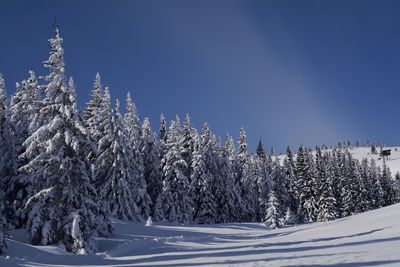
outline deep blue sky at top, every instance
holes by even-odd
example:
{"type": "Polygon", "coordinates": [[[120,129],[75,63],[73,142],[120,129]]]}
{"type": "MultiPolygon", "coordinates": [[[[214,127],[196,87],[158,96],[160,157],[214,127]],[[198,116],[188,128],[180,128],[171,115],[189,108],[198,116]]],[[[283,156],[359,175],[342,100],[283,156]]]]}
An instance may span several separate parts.
{"type": "Polygon", "coordinates": [[[400,144],[400,1],[264,1],[209,0],[203,1],[121,1],[34,1],[0,0],[0,69],[5,76],[8,92],[13,92],[15,83],[25,78],[29,69],[35,70],[38,75],[47,73],[40,63],[47,58],[49,50],[47,39],[52,36],[52,24],[55,17],[60,25],[64,44],[67,75],[73,76],[77,87],[79,106],[83,107],[87,101],[96,72],[101,72],[103,83],[110,87],[113,98],[124,99],[127,92],[131,90],[141,118],[150,117],[154,131],[158,130],[159,116],[163,112],[169,119],[189,113],[196,127],[200,128],[206,120],[214,132],[223,138],[227,132],[236,138],[240,127],[245,127],[252,150],[258,138],[262,138],[266,146],[274,145],[282,150],[288,144],[296,147],[301,143],[308,145],[335,143],[339,140],[364,140],[368,138],[390,144],[400,144]]]}

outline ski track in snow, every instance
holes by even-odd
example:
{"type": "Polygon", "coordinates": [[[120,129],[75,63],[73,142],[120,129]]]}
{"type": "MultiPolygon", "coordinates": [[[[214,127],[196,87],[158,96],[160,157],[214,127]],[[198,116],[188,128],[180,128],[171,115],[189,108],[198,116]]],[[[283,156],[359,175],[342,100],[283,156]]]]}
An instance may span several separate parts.
{"type": "MultiPolygon", "coordinates": [[[[115,231],[111,238],[97,238],[99,253],[85,256],[75,255],[65,252],[62,247],[52,246],[33,246],[28,244],[24,230],[11,231],[12,239],[8,239],[7,256],[0,256],[0,266],[76,266],[80,265],[91,266],[163,266],[167,267],[178,266],[400,266],[400,203],[391,206],[325,223],[313,223],[273,230],[260,223],[240,223],[205,225],[179,225],[167,224],[147,226],[117,220],[113,220],[115,231]]],[[[400,153],[392,149],[392,157],[387,163],[393,174],[400,170],[400,153]]],[[[358,148],[351,151],[355,158],[374,157],[379,164],[378,155],[368,155],[370,148],[358,148]]]]}

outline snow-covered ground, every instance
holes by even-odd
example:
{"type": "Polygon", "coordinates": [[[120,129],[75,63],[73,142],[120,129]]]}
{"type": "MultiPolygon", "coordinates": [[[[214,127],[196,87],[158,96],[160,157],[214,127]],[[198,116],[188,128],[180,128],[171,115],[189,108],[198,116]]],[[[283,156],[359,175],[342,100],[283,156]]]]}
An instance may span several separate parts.
{"type": "Polygon", "coordinates": [[[333,266],[337,265],[352,266],[400,266],[400,204],[349,217],[326,223],[314,223],[275,230],[271,230],[259,223],[246,223],[211,225],[200,226],[196,225],[186,226],[163,225],[143,226],[119,221],[115,221],[116,232],[112,238],[98,240],[99,247],[101,252],[96,255],[84,256],[72,255],[55,246],[32,246],[27,244],[23,231],[13,231],[14,240],[9,240],[8,258],[0,257],[0,266],[74,266],[78,265],[95,266],[249,266],[333,266]]]}

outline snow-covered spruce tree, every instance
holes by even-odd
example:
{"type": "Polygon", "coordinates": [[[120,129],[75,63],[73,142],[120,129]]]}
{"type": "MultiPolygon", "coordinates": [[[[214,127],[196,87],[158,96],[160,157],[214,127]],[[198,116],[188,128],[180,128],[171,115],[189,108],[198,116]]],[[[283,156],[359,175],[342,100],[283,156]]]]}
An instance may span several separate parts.
{"type": "Polygon", "coordinates": [[[355,185],[356,189],[355,196],[355,213],[359,213],[364,212],[369,210],[369,206],[370,206],[368,198],[366,185],[365,182],[365,177],[363,177],[363,169],[361,165],[357,159],[356,164],[357,171],[355,175],[355,185]]]}
{"type": "Polygon", "coordinates": [[[260,209],[259,214],[262,219],[264,219],[266,215],[268,207],[269,193],[270,195],[272,176],[272,160],[271,156],[266,156],[266,158],[259,161],[260,165],[259,166],[260,170],[259,171],[260,174],[258,182],[259,198],[258,200],[260,209]]]}
{"type": "Polygon", "coordinates": [[[238,189],[234,179],[234,175],[232,171],[231,164],[225,147],[220,144],[218,144],[216,148],[218,152],[217,159],[217,165],[216,170],[214,174],[214,193],[216,205],[216,220],[218,223],[237,222],[240,218],[239,208],[242,206],[241,201],[239,189],[238,189]]]}
{"type": "Polygon", "coordinates": [[[112,117],[108,120],[104,121],[102,126],[105,131],[103,137],[99,140],[98,149],[98,155],[95,162],[95,173],[98,184],[99,195],[102,203],[110,215],[125,220],[142,221],[139,210],[135,202],[134,183],[132,178],[134,174],[134,170],[130,158],[130,153],[126,131],[123,124],[123,120],[119,110],[119,100],[116,101],[114,113],[109,106],[110,98],[108,90],[105,90],[104,101],[109,104],[104,107],[108,110],[101,110],[101,113],[108,114],[112,117]]]}
{"type": "MultiPolygon", "coordinates": [[[[29,71],[30,77],[17,85],[16,91],[11,100],[10,115],[11,124],[13,128],[13,132],[15,143],[15,157],[17,158],[26,151],[23,144],[27,138],[41,126],[41,120],[40,113],[41,103],[39,95],[40,91],[35,73],[33,71],[29,71]]],[[[7,211],[8,222],[14,227],[21,227],[26,221],[20,218],[21,213],[20,209],[23,208],[28,198],[32,196],[35,192],[32,187],[33,185],[32,180],[22,172],[18,171],[15,175],[11,176],[6,187],[6,198],[9,204],[7,211]]],[[[15,163],[17,171],[22,166],[28,163],[28,159],[19,158],[15,163]]]]}
{"type": "Polygon", "coordinates": [[[332,179],[334,178],[333,171],[330,165],[329,158],[327,153],[322,156],[321,150],[317,147],[316,154],[316,165],[318,181],[317,185],[319,194],[318,205],[319,209],[317,219],[319,221],[328,221],[333,220],[337,218],[337,213],[336,200],[333,193],[333,183],[332,179]]]}
{"type": "Polygon", "coordinates": [[[280,212],[283,216],[284,212],[288,209],[286,208],[289,207],[288,194],[284,185],[285,181],[285,175],[283,167],[280,163],[279,157],[275,157],[275,158],[272,162],[271,168],[271,172],[272,186],[275,186],[274,191],[275,191],[275,195],[278,199],[278,201],[280,204],[280,212]]]}
{"type": "Polygon", "coordinates": [[[183,122],[182,134],[181,141],[183,150],[182,151],[182,156],[184,160],[185,160],[187,164],[187,168],[184,171],[185,176],[189,178],[189,183],[191,183],[192,165],[192,158],[195,148],[196,142],[198,142],[198,135],[196,130],[192,127],[189,114],[186,114],[185,118],[183,122]]]}
{"type": "Polygon", "coordinates": [[[296,172],[298,179],[298,185],[299,189],[300,197],[299,209],[298,214],[300,222],[305,221],[315,221],[316,209],[316,201],[314,197],[314,183],[313,172],[312,159],[306,148],[301,145],[299,149],[297,154],[296,165],[296,172]]]}
{"type": "Polygon", "coordinates": [[[385,160],[385,158],[383,162],[382,171],[380,177],[380,182],[382,187],[383,193],[383,197],[384,205],[387,206],[396,203],[396,194],[395,189],[394,180],[392,177],[390,170],[387,165],[385,160]]]}
{"type": "Polygon", "coordinates": [[[243,212],[243,216],[242,220],[247,222],[251,222],[255,220],[256,214],[255,205],[258,200],[257,199],[254,193],[253,183],[251,175],[249,160],[247,149],[246,136],[245,131],[241,127],[238,144],[239,142],[238,155],[237,159],[238,161],[238,178],[241,192],[241,196],[243,203],[244,208],[243,212]]]}
{"type": "MultiPolygon", "coordinates": [[[[15,139],[13,135],[8,104],[5,88],[5,82],[0,72],[0,205],[2,205],[0,213],[0,224],[2,224],[3,216],[10,215],[6,217],[13,218],[13,214],[12,202],[17,197],[14,195],[10,195],[10,198],[8,198],[8,204],[6,201],[5,190],[7,190],[10,184],[10,180],[15,176],[16,160],[15,145],[15,139]],[[6,204],[11,207],[8,208],[6,212],[5,208],[6,204]]],[[[0,237],[0,251],[3,242],[0,237]]],[[[0,228],[0,236],[4,230],[1,229],[0,228]]]]}
{"type": "Polygon", "coordinates": [[[136,204],[140,211],[142,218],[147,218],[150,214],[150,210],[151,200],[146,188],[147,187],[146,182],[144,176],[144,169],[142,155],[142,149],[143,145],[142,136],[142,131],[139,118],[137,111],[136,106],[132,100],[130,93],[128,93],[125,104],[126,106],[126,112],[124,118],[124,122],[126,127],[128,139],[128,144],[130,152],[130,159],[132,166],[132,176],[131,178],[133,182],[135,197],[136,204]]]}
{"type": "Polygon", "coordinates": [[[365,199],[367,205],[366,207],[366,211],[372,209],[372,204],[374,200],[372,194],[374,184],[372,183],[370,175],[370,168],[369,163],[367,158],[363,158],[361,162],[360,169],[360,173],[362,185],[364,189],[362,192],[362,198],[365,199]]]}
{"type": "Polygon", "coordinates": [[[99,117],[98,119],[100,108],[101,108],[102,98],[104,94],[102,85],[101,81],[101,77],[99,73],[97,73],[95,79],[91,93],[89,102],[88,102],[84,112],[84,118],[85,124],[91,136],[96,144],[102,135],[98,128],[99,124],[99,117]]]}
{"type": "Polygon", "coordinates": [[[156,203],[155,219],[159,220],[162,219],[172,222],[183,223],[189,223],[192,217],[191,210],[192,212],[192,206],[191,199],[189,195],[189,187],[188,178],[182,173],[186,167],[186,163],[181,156],[182,147],[180,141],[180,127],[179,120],[171,121],[166,142],[166,153],[162,160],[164,165],[163,170],[164,177],[163,184],[163,189],[156,203]]]}
{"type": "Polygon", "coordinates": [[[0,178],[3,186],[5,185],[7,180],[14,175],[16,162],[14,144],[14,137],[12,132],[12,128],[10,120],[10,116],[8,102],[6,95],[5,82],[1,73],[0,74],[0,178]]]}
{"type": "Polygon", "coordinates": [[[51,52],[48,60],[43,63],[51,71],[45,78],[46,82],[44,105],[40,111],[47,122],[31,135],[25,142],[26,150],[23,156],[29,158],[39,152],[31,161],[21,168],[29,174],[35,177],[38,181],[37,185],[43,186],[42,190],[29,199],[25,207],[28,217],[26,229],[29,240],[34,244],[48,245],[62,241],[68,251],[79,253],[90,253],[94,248],[90,238],[94,233],[99,225],[96,219],[98,208],[94,201],[95,191],[91,185],[86,163],[82,159],[81,146],[85,142],[86,130],[79,119],[76,103],[75,94],[72,82],[67,86],[64,73],[64,63],[62,43],[58,28],[56,28],[56,36],[50,40],[51,52]]]}
{"type": "Polygon", "coordinates": [[[100,126],[102,121],[105,119],[100,117],[103,115],[100,113],[103,99],[104,91],[101,82],[101,78],[99,73],[97,73],[95,79],[91,93],[89,102],[88,102],[83,114],[83,119],[86,126],[88,130],[89,135],[90,143],[87,148],[87,157],[92,167],[91,171],[93,172],[93,164],[95,160],[97,153],[97,145],[99,140],[102,136],[103,131],[100,126]]]}
{"type": "Polygon", "coordinates": [[[286,152],[286,156],[283,162],[283,166],[285,175],[285,180],[284,185],[286,189],[288,199],[288,203],[290,211],[290,214],[294,217],[296,217],[297,209],[298,211],[299,202],[298,181],[297,177],[295,173],[295,168],[296,170],[293,154],[289,146],[288,145],[286,152]]]}
{"type": "Polygon", "coordinates": [[[37,118],[40,110],[39,97],[39,88],[36,76],[33,71],[29,71],[30,76],[27,80],[23,80],[21,83],[17,83],[16,91],[11,100],[10,111],[10,118],[14,129],[15,143],[15,147],[17,155],[21,154],[22,150],[22,145],[25,140],[29,137],[31,133],[37,129],[39,125],[34,125],[37,124],[33,122],[37,121],[37,118]]]}
{"type": "Polygon", "coordinates": [[[192,200],[193,212],[192,210],[193,221],[197,223],[215,223],[216,211],[216,207],[214,197],[212,193],[212,186],[213,178],[209,168],[207,168],[205,160],[206,153],[204,153],[204,146],[203,142],[208,142],[204,139],[210,138],[210,133],[206,124],[203,128],[203,132],[201,136],[201,144],[197,145],[193,154],[193,162],[192,167],[193,171],[191,176],[190,193],[192,200]]]}
{"type": "Polygon", "coordinates": [[[352,215],[355,213],[356,198],[357,190],[357,185],[358,185],[357,181],[359,177],[358,173],[358,169],[355,161],[348,151],[346,154],[346,159],[344,163],[344,168],[345,178],[341,184],[342,188],[341,199],[341,204],[340,208],[342,216],[344,217],[352,215]]]}
{"type": "Polygon", "coordinates": [[[162,190],[162,172],[160,168],[161,164],[159,147],[156,141],[154,134],[151,129],[149,118],[145,118],[143,123],[142,130],[142,137],[143,143],[142,154],[144,169],[144,176],[147,186],[147,191],[150,197],[152,205],[151,206],[151,215],[153,215],[154,210],[157,199],[160,194],[162,190]]]}
{"type": "Polygon", "coordinates": [[[259,183],[260,179],[262,179],[263,171],[263,165],[262,160],[256,153],[252,155],[251,155],[249,159],[250,170],[250,174],[253,185],[253,191],[257,200],[255,203],[255,216],[254,220],[257,221],[261,221],[260,212],[261,214],[260,205],[260,194],[259,183]]]}
{"type": "Polygon", "coordinates": [[[242,213],[244,209],[243,201],[241,197],[241,193],[240,184],[238,180],[238,167],[237,156],[232,136],[227,135],[224,146],[221,149],[220,155],[221,162],[219,162],[217,170],[219,170],[219,174],[216,179],[219,181],[221,180],[221,185],[225,182],[232,185],[232,187],[226,187],[224,192],[226,193],[220,196],[226,195],[230,195],[230,197],[227,197],[227,202],[218,199],[218,194],[216,199],[217,203],[217,213],[220,212],[219,206],[222,204],[227,205],[225,208],[229,207],[230,211],[229,219],[233,222],[237,222],[242,220],[242,213]],[[232,197],[233,199],[234,206],[231,206],[231,202],[228,202],[232,197]],[[224,181],[225,177],[229,177],[229,180],[225,180],[224,181]],[[229,189],[232,188],[232,190],[229,189]]]}
{"type": "Polygon", "coordinates": [[[282,206],[278,196],[276,192],[278,191],[280,186],[278,181],[279,177],[273,174],[271,184],[271,188],[268,199],[268,207],[266,213],[265,219],[264,220],[266,225],[273,229],[280,228],[282,225],[282,216],[283,218],[282,210],[282,206]]]}
{"type": "Polygon", "coordinates": [[[372,200],[371,205],[373,209],[379,208],[384,206],[384,194],[381,183],[379,171],[376,165],[375,159],[371,159],[370,164],[369,179],[371,182],[372,186],[369,192],[371,192],[371,198],[372,200]]]}
{"type": "Polygon", "coordinates": [[[250,163],[250,173],[253,184],[253,191],[257,200],[255,203],[255,220],[260,221],[264,216],[261,215],[260,202],[260,182],[266,175],[266,164],[265,164],[267,156],[265,152],[262,140],[260,139],[257,146],[256,151],[250,158],[249,165],[250,163]]]}

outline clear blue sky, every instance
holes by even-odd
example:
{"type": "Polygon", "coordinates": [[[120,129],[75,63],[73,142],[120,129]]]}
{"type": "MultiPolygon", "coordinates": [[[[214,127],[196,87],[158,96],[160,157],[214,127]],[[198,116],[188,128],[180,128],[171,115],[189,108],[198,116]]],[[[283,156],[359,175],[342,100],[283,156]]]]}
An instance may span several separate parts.
{"type": "Polygon", "coordinates": [[[101,72],[104,85],[109,86],[113,96],[123,100],[127,92],[131,90],[141,118],[149,116],[154,130],[158,130],[159,116],[163,112],[170,121],[177,113],[182,117],[189,112],[197,128],[206,120],[217,135],[224,137],[227,132],[237,138],[240,126],[246,128],[251,149],[261,136],[267,146],[273,145],[281,149],[288,144],[296,147],[301,143],[308,145],[335,143],[339,140],[364,140],[368,138],[390,144],[400,144],[400,1],[263,1],[210,0],[202,1],[87,1],[34,1],[0,0],[0,68],[6,79],[8,92],[13,92],[16,82],[26,77],[29,69],[45,75],[41,62],[46,59],[49,51],[47,39],[52,36],[52,22],[57,18],[64,42],[67,75],[73,76],[77,86],[79,104],[82,108],[87,101],[96,72],[101,72]]]}

